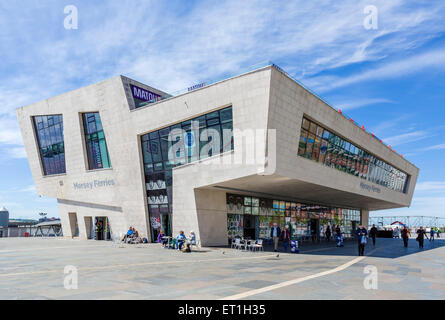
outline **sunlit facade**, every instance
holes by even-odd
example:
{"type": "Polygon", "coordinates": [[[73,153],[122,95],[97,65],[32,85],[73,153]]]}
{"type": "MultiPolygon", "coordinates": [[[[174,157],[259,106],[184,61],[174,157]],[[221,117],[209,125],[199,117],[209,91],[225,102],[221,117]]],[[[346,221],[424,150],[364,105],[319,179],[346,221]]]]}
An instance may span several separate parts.
{"type": "Polygon", "coordinates": [[[327,228],[339,227],[346,237],[350,237],[359,223],[367,224],[370,211],[410,206],[419,170],[415,166],[359,127],[272,64],[261,68],[214,83],[196,84],[175,96],[123,76],[119,76],[17,109],[17,115],[38,195],[57,199],[64,237],[87,239],[118,239],[131,227],[150,242],[156,241],[161,229],[166,235],[175,236],[182,230],[187,234],[194,231],[202,246],[226,246],[233,237],[268,239],[273,222],[288,227],[294,239],[321,241],[327,228]]]}

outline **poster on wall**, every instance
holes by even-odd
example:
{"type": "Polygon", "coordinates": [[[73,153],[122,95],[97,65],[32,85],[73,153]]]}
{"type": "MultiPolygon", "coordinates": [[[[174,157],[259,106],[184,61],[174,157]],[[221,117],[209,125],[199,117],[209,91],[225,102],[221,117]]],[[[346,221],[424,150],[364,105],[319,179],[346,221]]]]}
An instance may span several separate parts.
{"type": "Polygon", "coordinates": [[[160,216],[154,216],[150,217],[150,219],[151,227],[156,230],[160,229],[161,227],[161,225],[160,216]]]}

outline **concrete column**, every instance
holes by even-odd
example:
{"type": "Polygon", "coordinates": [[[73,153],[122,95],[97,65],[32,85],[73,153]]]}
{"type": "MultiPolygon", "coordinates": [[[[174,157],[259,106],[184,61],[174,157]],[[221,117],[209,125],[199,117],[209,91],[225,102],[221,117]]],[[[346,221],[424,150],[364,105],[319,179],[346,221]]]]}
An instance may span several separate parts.
{"type": "Polygon", "coordinates": [[[227,212],[226,197],[226,192],[222,191],[208,190],[195,190],[196,212],[198,220],[200,239],[203,246],[224,246],[228,244],[227,212]]]}
{"type": "Polygon", "coordinates": [[[362,209],[361,212],[361,224],[366,228],[368,228],[369,222],[369,210],[366,210],[362,209]]]}

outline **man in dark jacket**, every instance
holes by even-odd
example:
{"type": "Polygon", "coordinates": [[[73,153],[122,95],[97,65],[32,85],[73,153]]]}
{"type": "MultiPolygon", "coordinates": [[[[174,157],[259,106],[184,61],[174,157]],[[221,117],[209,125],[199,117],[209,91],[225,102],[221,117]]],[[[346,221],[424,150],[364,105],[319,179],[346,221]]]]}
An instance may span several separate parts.
{"type": "Polygon", "coordinates": [[[341,236],[341,229],[339,225],[337,225],[335,229],[335,230],[337,237],[341,236]]]}
{"type": "Polygon", "coordinates": [[[331,230],[329,225],[328,225],[326,230],[325,233],[326,238],[328,242],[330,242],[331,234],[331,230]]]}
{"type": "Polygon", "coordinates": [[[369,234],[372,239],[373,243],[373,246],[375,246],[376,240],[377,231],[378,231],[376,227],[375,228],[375,224],[373,224],[372,228],[370,230],[369,234]]]}
{"type": "Polygon", "coordinates": [[[355,232],[357,237],[358,243],[359,256],[363,256],[366,242],[366,238],[368,234],[368,231],[362,226],[364,225],[360,225],[356,232],[355,232]]]}
{"type": "Polygon", "coordinates": [[[404,247],[408,247],[408,242],[410,233],[408,228],[405,225],[401,232],[401,236],[403,240],[404,244],[404,247]]]}
{"type": "Polygon", "coordinates": [[[278,250],[278,244],[279,238],[281,234],[281,231],[280,227],[278,227],[277,223],[274,223],[271,229],[271,231],[270,236],[273,242],[274,247],[274,251],[277,252],[278,250]]]}
{"type": "Polygon", "coordinates": [[[417,234],[418,234],[416,241],[417,240],[419,244],[419,248],[422,248],[423,250],[424,244],[424,238],[426,237],[428,239],[426,232],[423,228],[423,226],[419,226],[421,227],[417,230],[417,234]]]}
{"type": "Polygon", "coordinates": [[[282,242],[283,240],[284,251],[287,252],[289,243],[290,241],[290,233],[286,226],[285,225],[281,233],[280,238],[282,242]]]}

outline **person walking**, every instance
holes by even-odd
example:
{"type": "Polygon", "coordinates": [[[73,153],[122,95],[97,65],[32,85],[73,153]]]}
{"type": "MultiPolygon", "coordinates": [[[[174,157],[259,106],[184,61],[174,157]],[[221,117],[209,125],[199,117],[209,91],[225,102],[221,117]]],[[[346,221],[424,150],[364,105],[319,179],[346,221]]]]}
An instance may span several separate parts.
{"type": "Polygon", "coordinates": [[[364,252],[365,246],[367,242],[367,238],[368,232],[364,226],[362,225],[360,225],[355,232],[357,237],[358,243],[359,256],[364,256],[364,252]]]}
{"type": "Polygon", "coordinates": [[[408,246],[408,242],[410,234],[410,231],[409,230],[405,225],[401,232],[401,236],[403,240],[404,244],[404,247],[407,248],[408,246]]]}
{"type": "Polygon", "coordinates": [[[417,235],[416,241],[417,240],[419,244],[419,249],[423,249],[424,245],[424,238],[426,237],[428,239],[426,232],[423,228],[423,226],[419,226],[421,227],[417,230],[418,237],[417,235]]]}
{"type": "Polygon", "coordinates": [[[103,240],[103,228],[102,221],[99,220],[96,224],[96,231],[95,229],[96,235],[96,240],[100,240],[99,241],[103,240]]]}
{"type": "Polygon", "coordinates": [[[434,241],[435,233],[435,229],[432,227],[431,226],[430,232],[430,236],[429,241],[431,241],[429,242],[434,241]]]}
{"type": "Polygon", "coordinates": [[[437,236],[437,238],[440,238],[440,232],[441,234],[440,228],[437,228],[436,232],[437,236]]]}
{"type": "Polygon", "coordinates": [[[274,248],[274,252],[277,252],[278,250],[278,244],[279,238],[281,234],[281,230],[280,227],[278,227],[277,223],[273,223],[273,228],[272,226],[270,236],[272,239],[274,248]]]}
{"type": "Polygon", "coordinates": [[[290,233],[286,226],[285,225],[281,233],[280,238],[283,242],[284,251],[287,252],[289,243],[290,241],[290,233]]]}
{"type": "Polygon", "coordinates": [[[400,234],[399,231],[400,231],[398,227],[396,227],[393,232],[394,239],[395,238],[400,238],[400,234]]]}
{"type": "Polygon", "coordinates": [[[341,237],[341,229],[339,225],[337,225],[335,229],[335,230],[337,237],[341,237]]]}
{"type": "Polygon", "coordinates": [[[373,245],[374,247],[376,243],[376,239],[377,231],[378,231],[374,223],[372,227],[370,230],[369,234],[372,239],[373,243],[373,245]]]}
{"type": "Polygon", "coordinates": [[[329,225],[328,224],[326,231],[325,230],[325,235],[328,243],[329,241],[330,243],[331,234],[331,230],[329,225]]]}

